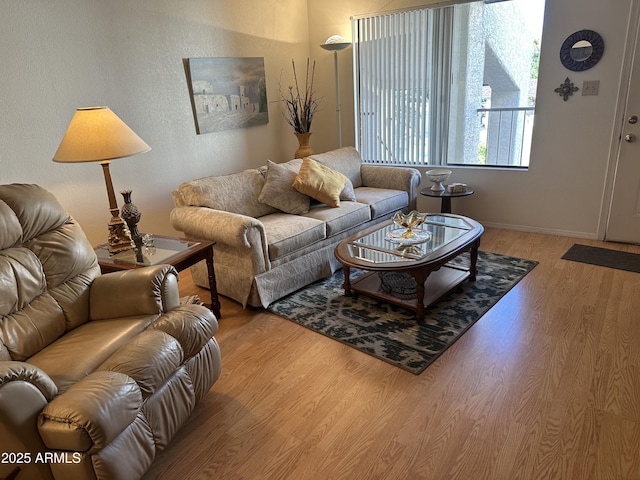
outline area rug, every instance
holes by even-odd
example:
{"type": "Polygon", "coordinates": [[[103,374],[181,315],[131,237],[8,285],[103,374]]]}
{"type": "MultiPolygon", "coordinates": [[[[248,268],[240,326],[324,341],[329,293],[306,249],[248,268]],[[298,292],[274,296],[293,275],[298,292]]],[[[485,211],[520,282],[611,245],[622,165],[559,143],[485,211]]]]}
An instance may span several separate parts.
{"type": "Polygon", "coordinates": [[[198,295],[192,295],[190,296],[181,297],[180,300],[180,304],[183,305],[195,304],[198,305],[203,305],[203,303],[200,299],[198,295]]]}
{"type": "MultiPolygon", "coordinates": [[[[333,276],[310,285],[270,305],[267,310],[417,375],[423,371],[477,321],[529,272],[538,264],[534,261],[481,251],[477,261],[478,273],[476,282],[466,281],[427,310],[424,320],[416,320],[414,312],[362,295],[344,297],[342,270],[337,271],[333,276]]],[[[460,264],[469,264],[468,253],[455,259],[460,264]]],[[[352,279],[365,272],[352,272],[352,279]]]]}
{"type": "Polygon", "coordinates": [[[640,254],[578,244],[574,244],[561,258],[567,260],[617,269],[633,272],[640,273],[640,254]]]}

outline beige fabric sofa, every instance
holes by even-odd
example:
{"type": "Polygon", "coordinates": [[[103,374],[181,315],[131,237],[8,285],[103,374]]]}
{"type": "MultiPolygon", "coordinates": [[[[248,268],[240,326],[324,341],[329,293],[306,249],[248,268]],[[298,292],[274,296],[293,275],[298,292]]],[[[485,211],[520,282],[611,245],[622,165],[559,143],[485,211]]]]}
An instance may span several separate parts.
{"type": "MultiPolygon", "coordinates": [[[[340,206],[335,208],[307,199],[308,211],[296,214],[283,212],[283,208],[292,212],[300,210],[296,192],[291,192],[291,181],[269,186],[273,165],[229,175],[207,177],[184,183],[172,192],[175,205],[170,217],[173,227],[187,236],[215,241],[215,266],[218,292],[245,305],[266,307],[274,301],[310,283],[330,275],[340,267],[332,252],[339,241],[360,230],[389,218],[398,210],[408,211],[415,208],[420,176],[418,169],[363,164],[357,151],[352,146],[308,157],[345,175],[349,180],[341,196],[340,206]]],[[[207,286],[206,270],[202,264],[192,269],[193,280],[199,285],[207,286]]],[[[287,167],[294,173],[299,170],[302,160],[296,159],[280,165],[280,171],[287,167]]]]}
{"type": "Polygon", "coordinates": [[[136,479],[142,476],[158,453],[162,451],[220,374],[220,352],[214,336],[218,322],[209,309],[198,305],[179,306],[176,270],[167,265],[101,275],[95,252],[77,223],[64,210],[50,193],[35,185],[0,185],[0,451],[3,455],[0,467],[0,477],[5,478],[19,468],[18,479],[136,479]]]}

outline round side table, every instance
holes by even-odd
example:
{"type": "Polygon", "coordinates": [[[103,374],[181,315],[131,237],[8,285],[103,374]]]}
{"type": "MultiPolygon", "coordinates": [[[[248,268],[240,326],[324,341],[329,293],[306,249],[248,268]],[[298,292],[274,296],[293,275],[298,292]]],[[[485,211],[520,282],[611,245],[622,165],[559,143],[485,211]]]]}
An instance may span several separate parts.
{"type": "Polygon", "coordinates": [[[460,197],[472,195],[475,190],[468,188],[463,192],[450,192],[446,190],[440,191],[434,191],[429,188],[426,188],[422,190],[421,189],[420,194],[431,197],[437,197],[441,198],[441,213],[452,213],[451,208],[451,197],[460,197]]]}

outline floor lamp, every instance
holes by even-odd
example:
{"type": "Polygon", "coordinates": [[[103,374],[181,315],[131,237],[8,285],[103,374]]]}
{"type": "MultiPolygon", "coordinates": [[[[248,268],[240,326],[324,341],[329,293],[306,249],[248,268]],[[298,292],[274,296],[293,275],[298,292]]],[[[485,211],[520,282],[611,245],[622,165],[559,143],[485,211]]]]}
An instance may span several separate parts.
{"type": "Polygon", "coordinates": [[[341,113],[339,81],[338,58],[338,51],[348,48],[351,44],[342,37],[338,35],[334,35],[327,39],[324,44],[320,45],[323,49],[333,52],[334,56],[335,77],[336,89],[336,108],[337,118],[338,138],[338,142],[340,149],[342,146],[341,119],[341,113]]]}

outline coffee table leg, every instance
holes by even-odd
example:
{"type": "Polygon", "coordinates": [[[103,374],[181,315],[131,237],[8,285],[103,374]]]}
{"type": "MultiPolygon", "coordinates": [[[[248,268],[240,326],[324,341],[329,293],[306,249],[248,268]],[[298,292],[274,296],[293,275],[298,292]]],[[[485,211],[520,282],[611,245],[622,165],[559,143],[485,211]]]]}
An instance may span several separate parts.
{"type": "Polygon", "coordinates": [[[221,316],[221,308],[217,290],[217,286],[214,267],[214,259],[213,247],[208,249],[207,254],[205,261],[207,267],[208,279],[210,288],[211,302],[211,309],[218,320],[221,316]]]}
{"type": "Polygon", "coordinates": [[[350,267],[346,265],[343,265],[344,278],[343,287],[345,291],[345,296],[351,296],[352,294],[350,284],[350,267]]]}
{"type": "Polygon", "coordinates": [[[416,282],[416,320],[423,320],[425,313],[424,299],[425,293],[425,283],[428,277],[430,272],[425,273],[423,272],[413,272],[412,275],[416,282]]]}

